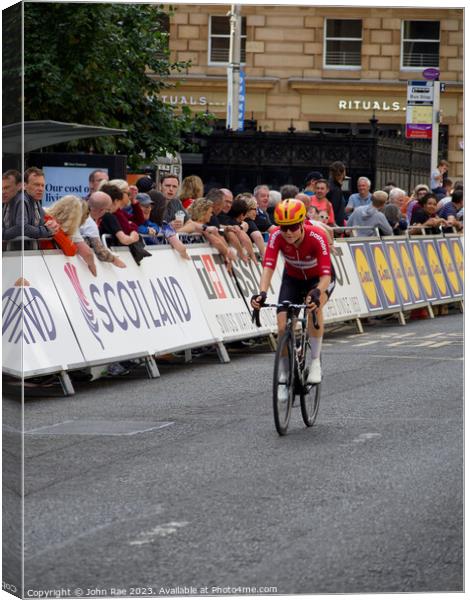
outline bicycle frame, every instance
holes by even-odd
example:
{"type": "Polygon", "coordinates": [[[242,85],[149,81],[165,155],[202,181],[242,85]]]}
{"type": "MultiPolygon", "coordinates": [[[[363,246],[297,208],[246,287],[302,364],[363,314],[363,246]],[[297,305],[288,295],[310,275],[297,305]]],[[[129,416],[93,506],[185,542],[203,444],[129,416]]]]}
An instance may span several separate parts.
{"type": "MultiPolygon", "coordinates": [[[[313,425],[317,415],[320,395],[320,384],[307,384],[308,372],[307,358],[310,346],[308,327],[308,318],[311,313],[314,327],[319,328],[315,312],[307,313],[307,304],[294,304],[287,301],[280,304],[264,304],[265,308],[284,308],[286,312],[286,325],[284,333],[279,336],[274,366],[273,393],[273,404],[275,425],[279,435],[286,435],[292,407],[294,405],[296,395],[300,396],[300,408],[305,425],[309,428],[313,425]],[[283,358],[288,358],[288,367],[280,367],[283,358]],[[300,329],[295,326],[300,323],[300,329]]],[[[254,311],[253,316],[259,324],[259,311],[254,311]]]]}

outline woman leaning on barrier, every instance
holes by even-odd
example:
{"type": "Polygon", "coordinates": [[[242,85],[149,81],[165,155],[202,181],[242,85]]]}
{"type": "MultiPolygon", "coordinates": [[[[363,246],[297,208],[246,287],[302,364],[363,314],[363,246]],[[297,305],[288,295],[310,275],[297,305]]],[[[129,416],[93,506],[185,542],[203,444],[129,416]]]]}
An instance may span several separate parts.
{"type": "Polygon", "coordinates": [[[89,212],[88,207],[82,199],[73,195],[66,195],[53,204],[49,207],[45,209],[45,217],[46,225],[49,218],[54,220],[60,225],[60,230],[54,234],[54,239],[58,245],[66,255],[71,256],[78,254],[86,263],[91,273],[95,276],[97,274],[93,251],[84,240],[79,230],[80,226],[84,223],[88,216],[89,212]]]}
{"type": "Polygon", "coordinates": [[[441,234],[441,226],[449,226],[449,223],[444,219],[438,216],[436,211],[437,207],[437,198],[433,193],[429,193],[418,200],[418,207],[413,211],[412,218],[412,223],[408,233],[413,234],[422,234],[424,229],[424,234],[441,234]]]}

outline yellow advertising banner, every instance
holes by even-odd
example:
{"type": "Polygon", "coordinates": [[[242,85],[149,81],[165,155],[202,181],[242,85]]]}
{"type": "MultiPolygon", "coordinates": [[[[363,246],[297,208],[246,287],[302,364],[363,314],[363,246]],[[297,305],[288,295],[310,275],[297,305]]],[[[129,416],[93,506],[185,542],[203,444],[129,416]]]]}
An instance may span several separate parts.
{"type": "Polygon", "coordinates": [[[420,280],[413,262],[410,249],[406,241],[398,241],[396,244],[398,249],[399,257],[403,266],[403,273],[409,285],[412,296],[413,304],[422,303],[426,302],[426,298],[420,282],[420,280]]]}
{"type": "Polygon", "coordinates": [[[425,296],[428,301],[433,301],[437,300],[437,295],[434,288],[433,281],[429,272],[423,251],[419,240],[413,240],[409,242],[411,253],[416,269],[418,276],[423,288],[425,296]]]}
{"type": "Polygon", "coordinates": [[[450,241],[446,239],[442,239],[437,241],[442,262],[451,290],[453,297],[461,297],[463,294],[463,287],[450,246],[450,241]]]}
{"type": "Polygon", "coordinates": [[[399,308],[401,305],[391,266],[385,254],[385,250],[381,242],[373,243],[370,246],[372,258],[375,264],[377,274],[380,286],[384,294],[384,298],[388,308],[399,308]]]}
{"type": "Polygon", "coordinates": [[[436,290],[441,300],[448,299],[452,297],[451,291],[444,272],[435,244],[435,240],[423,240],[422,245],[426,258],[431,276],[435,284],[436,290]]]}

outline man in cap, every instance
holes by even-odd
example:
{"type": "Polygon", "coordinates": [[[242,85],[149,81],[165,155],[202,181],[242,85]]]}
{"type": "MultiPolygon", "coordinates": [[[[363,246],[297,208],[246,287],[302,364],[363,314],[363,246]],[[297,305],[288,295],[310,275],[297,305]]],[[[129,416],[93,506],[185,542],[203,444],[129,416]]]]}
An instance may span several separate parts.
{"type": "Polygon", "coordinates": [[[141,177],[137,180],[135,184],[137,188],[139,193],[147,193],[152,189],[155,187],[153,181],[151,177],[147,175],[141,177]]]}
{"type": "Polygon", "coordinates": [[[322,173],[315,171],[311,171],[306,177],[304,183],[304,190],[301,192],[310,196],[315,196],[315,185],[317,180],[323,179],[322,173]]]}

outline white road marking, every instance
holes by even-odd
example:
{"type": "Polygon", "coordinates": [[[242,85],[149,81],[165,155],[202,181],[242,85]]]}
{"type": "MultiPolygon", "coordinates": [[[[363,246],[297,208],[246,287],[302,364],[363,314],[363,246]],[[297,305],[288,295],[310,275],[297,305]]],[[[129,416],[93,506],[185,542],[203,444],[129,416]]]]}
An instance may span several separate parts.
{"type": "Polygon", "coordinates": [[[354,344],[355,347],[359,347],[372,345],[374,344],[381,343],[381,340],[371,340],[373,341],[361,342],[363,343],[354,344]]]}
{"type": "Polygon", "coordinates": [[[381,437],[381,434],[377,433],[363,433],[365,434],[360,434],[358,437],[353,440],[351,440],[355,443],[363,443],[369,440],[381,437]]]}
{"type": "Polygon", "coordinates": [[[446,357],[438,356],[440,357],[431,356],[409,355],[399,355],[387,354],[383,355],[375,354],[372,356],[375,358],[393,358],[402,359],[425,360],[450,361],[463,361],[463,357],[446,357]]]}
{"type": "Polygon", "coordinates": [[[172,534],[176,533],[179,529],[184,527],[188,525],[188,522],[172,522],[160,525],[147,532],[143,532],[138,539],[133,541],[129,542],[129,545],[141,545],[153,543],[157,538],[161,537],[165,537],[172,534]]]}

